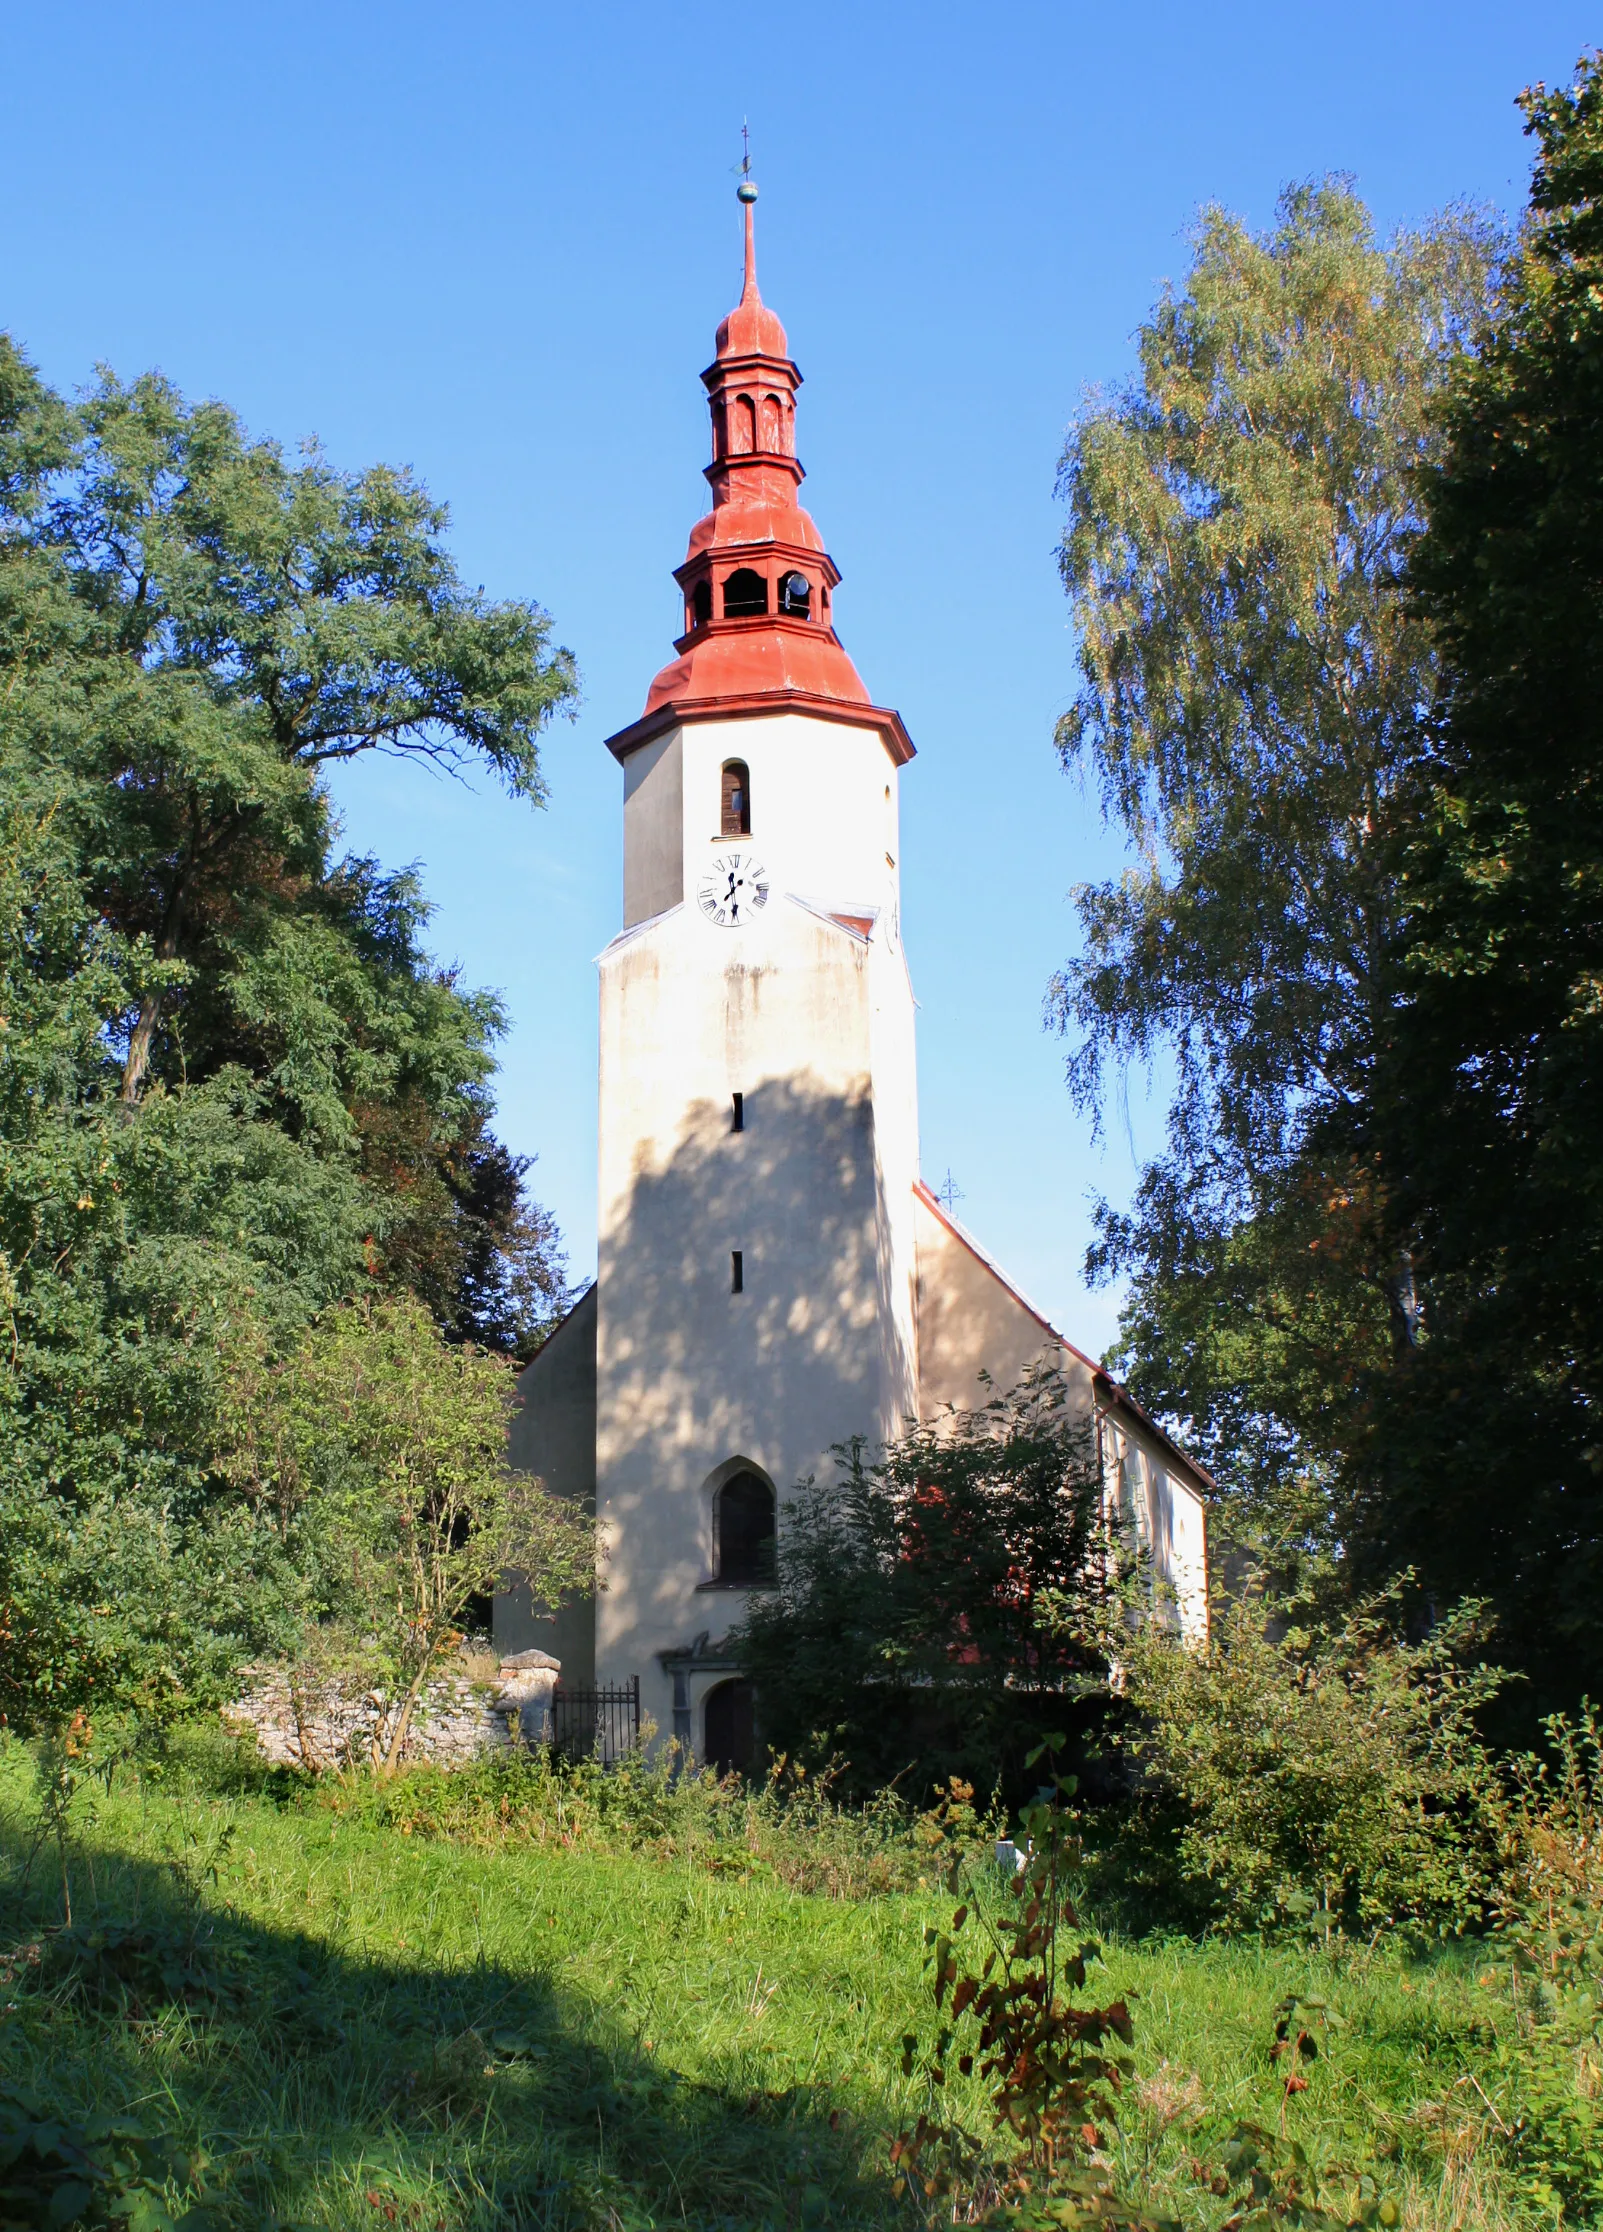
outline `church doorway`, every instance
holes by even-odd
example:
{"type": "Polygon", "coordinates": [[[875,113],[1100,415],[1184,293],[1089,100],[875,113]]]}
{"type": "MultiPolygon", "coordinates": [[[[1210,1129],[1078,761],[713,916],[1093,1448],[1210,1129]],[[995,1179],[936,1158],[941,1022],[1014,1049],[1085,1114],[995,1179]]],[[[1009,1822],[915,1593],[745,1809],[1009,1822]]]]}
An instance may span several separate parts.
{"type": "Polygon", "coordinates": [[[704,1708],[704,1761],[719,1774],[750,1774],[755,1764],[756,1739],[753,1689],[751,1683],[737,1678],[718,1683],[707,1695],[704,1708]]]}

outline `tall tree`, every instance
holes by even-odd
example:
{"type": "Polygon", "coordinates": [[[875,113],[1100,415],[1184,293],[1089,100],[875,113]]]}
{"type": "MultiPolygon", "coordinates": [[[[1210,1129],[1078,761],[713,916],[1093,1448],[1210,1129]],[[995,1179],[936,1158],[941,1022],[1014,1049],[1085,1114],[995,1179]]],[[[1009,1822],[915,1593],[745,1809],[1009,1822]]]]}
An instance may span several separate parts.
{"type": "Polygon", "coordinates": [[[341,855],[319,772],[329,759],[378,748],[491,767],[519,795],[539,799],[538,730],[573,694],[572,664],[532,605],[493,605],[462,590],[443,544],[444,514],[404,475],[338,475],[315,453],[293,467],[215,404],[191,408],[160,380],[100,386],[70,407],[0,338],[0,1718],[25,1726],[106,1700],[149,1701],[221,1682],[242,1653],[268,1642],[295,1598],[276,1551],[219,1471],[222,1403],[240,1355],[283,1349],[312,1315],[356,1289],[411,1288],[451,1338],[526,1353],[563,1280],[554,1227],[522,1194],[523,1168],[490,1131],[496,1003],[433,965],[421,944],[428,911],[414,877],[341,855]]]}
{"type": "Polygon", "coordinates": [[[1167,1148],[1146,1167],[1128,1215],[1103,1207],[1093,1273],[1130,1279],[1122,1358],[1149,1401],[1177,1419],[1257,1523],[1304,1541],[1322,1536],[1328,1471],[1357,1376],[1406,1332],[1413,1303],[1406,1261],[1376,1255],[1365,1218],[1362,1169],[1308,1163],[1309,1126],[1342,1098],[1386,1008],[1382,969],[1397,902],[1374,837],[1437,673],[1428,625],[1395,594],[1401,551],[1417,521],[1413,476],[1436,446],[1431,401],[1486,308],[1501,242],[1486,220],[1459,210],[1383,244],[1349,184],[1329,180],[1286,190],[1266,235],[1215,207],[1202,213],[1185,288],[1167,290],[1138,336],[1138,375],[1084,409],[1064,453],[1061,570],[1079,628],[1081,688],[1056,740],[1066,768],[1090,772],[1135,857],[1122,876],[1077,892],[1084,950],[1053,981],[1048,1012],[1070,1039],[1070,1089],[1100,1116],[1110,1064],[1173,1063],[1167,1148]]]}
{"type": "Polygon", "coordinates": [[[0,530],[0,654],[7,667],[0,772],[8,796],[69,830],[75,868],[105,924],[123,937],[141,977],[121,1029],[121,1099],[131,1111],[151,1092],[243,1070],[288,1132],[358,1161],[384,1200],[374,1239],[393,1275],[423,1292],[442,1323],[510,1352],[528,1353],[563,1286],[552,1230],[522,1197],[522,1170],[490,1136],[487,1092],[501,1009],[428,964],[421,942],[429,911],[412,873],[340,855],[320,769],[372,750],[491,770],[515,794],[539,802],[538,731],[575,696],[574,666],[537,607],[465,591],[444,542],[446,515],[409,476],[380,468],[340,474],[313,448],[291,464],[275,443],[249,440],[224,405],[191,406],[153,375],[123,387],[107,373],[74,410],[54,399],[7,342],[0,395],[14,421],[0,530]]]}
{"type": "Polygon", "coordinates": [[[1445,452],[1424,478],[1427,528],[1411,559],[1415,605],[1441,643],[1448,682],[1394,813],[1402,894],[1395,1014],[1375,1057],[1356,1139],[1386,1177],[1383,1205],[1393,1245],[1415,1252],[1425,1302],[1420,1341],[1380,1383],[1365,1471],[1364,1544],[1376,1562],[1416,1564],[1438,1595],[1486,1594],[1502,1619],[1501,1649],[1532,1675],[1528,1705],[1567,1704],[1603,1683],[1603,1434],[1603,612],[1603,64],[1584,59],[1571,86],[1522,97],[1537,152],[1529,211],[1498,329],[1455,377],[1444,404],[1445,452]]]}

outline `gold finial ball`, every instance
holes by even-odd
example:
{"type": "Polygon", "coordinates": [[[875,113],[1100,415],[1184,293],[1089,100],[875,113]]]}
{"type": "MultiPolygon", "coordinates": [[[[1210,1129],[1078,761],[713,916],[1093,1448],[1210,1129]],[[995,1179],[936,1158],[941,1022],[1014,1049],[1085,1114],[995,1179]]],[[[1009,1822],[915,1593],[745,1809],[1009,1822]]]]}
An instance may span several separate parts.
{"type": "Polygon", "coordinates": [[[747,204],[754,203],[758,196],[757,184],[748,178],[742,178],[737,188],[737,198],[743,203],[747,204]]]}

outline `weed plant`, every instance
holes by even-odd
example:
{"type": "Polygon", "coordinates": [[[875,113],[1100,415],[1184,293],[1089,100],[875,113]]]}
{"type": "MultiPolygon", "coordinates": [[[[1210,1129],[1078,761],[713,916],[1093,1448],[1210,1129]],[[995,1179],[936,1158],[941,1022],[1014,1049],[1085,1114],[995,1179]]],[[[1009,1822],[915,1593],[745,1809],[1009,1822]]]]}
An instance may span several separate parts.
{"type": "MultiPolygon", "coordinates": [[[[304,1804],[414,1837],[451,1839],[482,1847],[631,1854],[727,1877],[768,1877],[798,1893],[853,1899],[915,1890],[930,1867],[928,1817],[918,1817],[892,1792],[847,1809],[836,1801],[830,1776],[781,1761],[757,1788],[686,1765],[670,1747],[653,1756],[638,1751],[608,1770],[592,1759],[569,1761],[538,1748],[485,1759],[462,1771],[420,1767],[392,1785],[369,1778],[321,1781],[305,1788],[304,1804]]],[[[990,1839],[1001,1824],[981,1822],[970,1804],[966,1817],[970,1841],[990,1839]]]]}

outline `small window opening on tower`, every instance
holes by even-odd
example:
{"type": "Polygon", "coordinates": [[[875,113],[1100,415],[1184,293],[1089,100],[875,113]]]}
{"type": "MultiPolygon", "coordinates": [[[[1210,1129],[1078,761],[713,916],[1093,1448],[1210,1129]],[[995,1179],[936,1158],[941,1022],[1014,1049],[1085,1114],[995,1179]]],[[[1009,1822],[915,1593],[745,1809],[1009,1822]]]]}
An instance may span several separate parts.
{"type": "Polygon", "coordinates": [[[768,611],[768,586],[764,577],[751,568],[740,568],[729,576],[724,587],[724,611],[726,617],[765,615],[768,611]]]}
{"type": "Polygon", "coordinates": [[[717,1580],[727,1586],[762,1586],[776,1579],[776,1501],[773,1487],[753,1471],[736,1472],[717,1491],[714,1513],[715,1568],[717,1580]]]}
{"type": "Polygon", "coordinates": [[[811,586],[806,576],[798,571],[791,571],[782,577],[779,587],[779,607],[782,612],[805,618],[810,617],[811,601],[811,586]]]}
{"type": "Polygon", "coordinates": [[[739,1133],[745,1129],[744,1116],[744,1104],[745,1096],[743,1092],[735,1092],[732,1096],[732,1114],[731,1131],[739,1133]]]}
{"type": "Polygon", "coordinates": [[[704,577],[696,583],[692,595],[692,620],[694,626],[699,627],[707,624],[712,620],[713,606],[711,582],[704,577]]]}
{"type": "Polygon", "coordinates": [[[744,1292],[744,1274],[743,1251],[731,1251],[731,1293],[738,1294],[744,1292]]]}
{"type": "Polygon", "coordinates": [[[725,763],[721,771],[720,836],[750,835],[751,825],[749,772],[746,764],[737,760],[725,763]]]}

